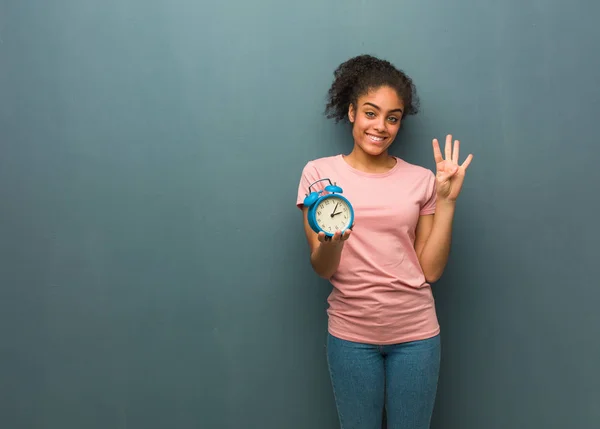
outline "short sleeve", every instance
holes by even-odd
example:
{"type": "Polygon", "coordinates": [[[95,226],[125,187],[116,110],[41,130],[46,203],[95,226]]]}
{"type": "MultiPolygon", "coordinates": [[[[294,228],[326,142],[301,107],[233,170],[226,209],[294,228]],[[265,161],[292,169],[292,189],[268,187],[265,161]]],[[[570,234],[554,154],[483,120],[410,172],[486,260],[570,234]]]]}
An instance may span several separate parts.
{"type": "MultiPolygon", "coordinates": [[[[320,175],[313,161],[309,161],[303,169],[300,180],[298,188],[297,200],[296,204],[299,209],[303,209],[303,203],[305,198],[308,193],[308,189],[311,184],[320,179],[320,175]]],[[[311,191],[319,190],[320,188],[316,187],[312,187],[311,191]]]]}
{"type": "Polygon", "coordinates": [[[429,215],[435,213],[436,205],[436,195],[437,197],[436,188],[436,180],[435,175],[429,170],[428,175],[426,182],[426,191],[424,199],[425,203],[421,206],[420,215],[429,215]]]}

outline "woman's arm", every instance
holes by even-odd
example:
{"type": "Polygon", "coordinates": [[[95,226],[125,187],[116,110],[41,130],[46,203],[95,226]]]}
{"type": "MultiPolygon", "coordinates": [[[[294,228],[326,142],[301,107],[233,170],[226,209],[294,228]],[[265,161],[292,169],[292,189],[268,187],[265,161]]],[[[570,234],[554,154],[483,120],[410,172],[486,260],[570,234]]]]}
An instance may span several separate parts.
{"type": "Polygon", "coordinates": [[[474,157],[470,153],[463,163],[458,165],[460,142],[456,139],[452,148],[452,135],[447,135],[445,145],[445,160],[442,155],[438,140],[434,139],[432,143],[436,168],[436,210],[434,215],[427,215],[421,216],[416,227],[415,249],[427,282],[434,282],[439,280],[446,266],[450,250],[452,233],[452,226],[457,199],[461,191],[467,169],[474,157]]]}
{"type": "Polygon", "coordinates": [[[351,233],[350,229],[346,230],[343,237],[339,231],[330,239],[326,239],[325,234],[321,232],[318,235],[313,231],[308,222],[307,216],[308,208],[303,207],[304,227],[307,239],[310,249],[310,261],[314,271],[322,278],[328,279],[334,274],[338,267],[341,259],[341,255],[345,241],[347,240],[351,233]]]}
{"type": "Polygon", "coordinates": [[[416,230],[415,249],[426,280],[431,283],[439,280],[443,273],[447,263],[451,245],[452,225],[455,209],[455,202],[447,201],[438,201],[435,215],[425,215],[420,217],[416,230]]]}

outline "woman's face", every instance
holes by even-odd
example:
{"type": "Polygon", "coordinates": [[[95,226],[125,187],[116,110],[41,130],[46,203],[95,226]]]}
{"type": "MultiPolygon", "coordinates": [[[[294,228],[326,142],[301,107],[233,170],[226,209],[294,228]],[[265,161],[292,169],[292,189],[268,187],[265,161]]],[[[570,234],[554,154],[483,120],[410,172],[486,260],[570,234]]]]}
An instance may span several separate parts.
{"type": "Polygon", "coordinates": [[[397,94],[395,90],[387,86],[383,86],[375,90],[370,91],[359,98],[356,106],[351,105],[349,109],[349,118],[351,123],[353,123],[353,135],[355,144],[359,146],[362,151],[372,156],[377,156],[385,153],[394,140],[398,132],[404,108],[404,104],[397,94]]]}

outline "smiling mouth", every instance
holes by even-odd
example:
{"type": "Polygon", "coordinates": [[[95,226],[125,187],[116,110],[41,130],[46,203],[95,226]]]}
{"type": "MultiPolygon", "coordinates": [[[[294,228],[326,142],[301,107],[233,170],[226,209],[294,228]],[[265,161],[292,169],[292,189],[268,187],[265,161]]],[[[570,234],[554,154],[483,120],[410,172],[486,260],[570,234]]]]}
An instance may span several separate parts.
{"type": "Polygon", "coordinates": [[[370,140],[375,143],[380,143],[384,141],[386,139],[383,137],[381,137],[366,133],[369,139],[370,140]]]}

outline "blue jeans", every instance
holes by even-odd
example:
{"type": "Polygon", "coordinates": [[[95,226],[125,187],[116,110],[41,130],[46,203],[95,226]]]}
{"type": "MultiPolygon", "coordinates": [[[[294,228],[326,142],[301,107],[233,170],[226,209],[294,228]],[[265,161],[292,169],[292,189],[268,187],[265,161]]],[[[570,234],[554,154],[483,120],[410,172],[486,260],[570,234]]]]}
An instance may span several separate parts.
{"type": "Polygon", "coordinates": [[[383,410],[385,406],[387,425],[387,429],[429,429],[436,395],[440,362],[441,343],[439,334],[432,338],[400,344],[378,346],[343,340],[328,334],[327,345],[327,358],[341,429],[382,429],[383,410]]]}

